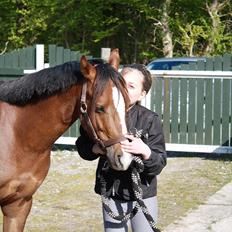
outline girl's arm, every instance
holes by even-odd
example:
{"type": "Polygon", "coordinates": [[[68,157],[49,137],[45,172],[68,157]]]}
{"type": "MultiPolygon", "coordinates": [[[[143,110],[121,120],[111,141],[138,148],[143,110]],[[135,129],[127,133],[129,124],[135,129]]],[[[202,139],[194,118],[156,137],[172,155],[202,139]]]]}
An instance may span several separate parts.
{"type": "Polygon", "coordinates": [[[144,173],[150,176],[154,176],[159,174],[162,170],[166,164],[167,158],[165,147],[164,136],[162,127],[160,119],[156,115],[148,127],[149,129],[147,138],[143,138],[143,141],[141,138],[137,138],[131,135],[126,135],[126,137],[130,140],[121,142],[121,144],[124,150],[135,155],[140,155],[142,158],[145,166],[144,173]]]}
{"type": "Polygon", "coordinates": [[[82,158],[86,160],[94,160],[98,158],[99,156],[99,155],[93,152],[93,148],[95,144],[94,143],[88,136],[82,127],[80,125],[80,136],[77,138],[76,143],[77,150],[79,154],[81,157],[82,158]]]}

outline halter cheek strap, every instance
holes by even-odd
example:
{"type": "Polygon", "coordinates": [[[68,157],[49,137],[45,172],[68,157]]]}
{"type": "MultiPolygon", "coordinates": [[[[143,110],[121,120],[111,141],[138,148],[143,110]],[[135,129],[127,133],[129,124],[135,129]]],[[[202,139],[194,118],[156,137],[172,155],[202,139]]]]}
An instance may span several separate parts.
{"type": "Polygon", "coordinates": [[[111,139],[104,141],[99,138],[94,128],[87,111],[86,97],[87,93],[87,82],[85,82],[82,87],[82,91],[80,107],[81,115],[82,115],[81,119],[81,123],[86,123],[87,126],[90,130],[92,136],[96,143],[97,143],[104,149],[120,142],[126,139],[123,135],[117,138],[111,139]]]}

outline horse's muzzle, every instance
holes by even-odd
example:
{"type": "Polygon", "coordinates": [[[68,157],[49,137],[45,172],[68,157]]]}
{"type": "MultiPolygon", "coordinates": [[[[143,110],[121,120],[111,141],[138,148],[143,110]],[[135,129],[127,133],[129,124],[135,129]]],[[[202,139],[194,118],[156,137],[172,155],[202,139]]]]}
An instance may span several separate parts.
{"type": "Polygon", "coordinates": [[[110,165],[114,170],[123,171],[127,170],[130,165],[133,158],[132,154],[125,152],[123,152],[120,146],[120,144],[116,144],[118,145],[111,146],[106,148],[107,152],[106,154],[110,165]]]}

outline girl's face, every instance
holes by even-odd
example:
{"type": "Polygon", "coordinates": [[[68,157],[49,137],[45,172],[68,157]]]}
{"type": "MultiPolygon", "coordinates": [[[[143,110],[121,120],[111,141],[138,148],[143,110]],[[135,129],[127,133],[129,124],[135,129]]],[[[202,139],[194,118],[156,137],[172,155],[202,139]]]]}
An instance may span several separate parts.
{"type": "Polygon", "coordinates": [[[130,105],[132,105],[139,101],[140,101],[145,97],[146,93],[143,89],[143,77],[140,73],[139,71],[135,70],[131,71],[129,71],[123,74],[123,77],[125,80],[127,87],[130,100],[130,105]]]}

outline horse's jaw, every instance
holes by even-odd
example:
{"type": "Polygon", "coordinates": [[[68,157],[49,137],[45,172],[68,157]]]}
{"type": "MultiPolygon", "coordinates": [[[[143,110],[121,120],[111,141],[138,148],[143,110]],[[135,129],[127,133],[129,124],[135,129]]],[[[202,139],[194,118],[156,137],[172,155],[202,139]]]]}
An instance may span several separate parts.
{"type": "Polygon", "coordinates": [[[124,171],[128,169],[130,165],[133,158],[132,154],[125,152],[124,152],[120,149],[115,149],[115,146],[111,146],[111,147],[106,148],[107,152],[106,156],[107,156],[110,166],[115,170],[122,171],[124,171]]]}

